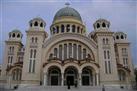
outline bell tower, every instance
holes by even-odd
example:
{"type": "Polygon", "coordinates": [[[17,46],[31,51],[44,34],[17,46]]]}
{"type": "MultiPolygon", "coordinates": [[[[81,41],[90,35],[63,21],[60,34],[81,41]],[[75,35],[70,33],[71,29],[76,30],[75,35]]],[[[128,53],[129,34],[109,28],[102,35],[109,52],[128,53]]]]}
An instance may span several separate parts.
{"type": "Polygon", "coordinates": [[[96,21],[93,26],[94,26],[95,37],[94,35],[94,37],[98,45],[98,55],[99,59],[100,71],[100,78],[101,84],[112,85],[110,84],[115,85],[111,82],[117,82],[118,80],[117,65],[115,56],[114,43],[113,33],[114,32],[110,31],[110,22],[104,19],[100,19],[96,21]]]}
{"type": "Polygon", "coordinates": [[[21,30],[16,29],[12,30],[9,34],[9,37],[7,41],[5,41],[5,46],[4,55],[4,59],[2,67],[2,78],[5,82],[8,78],[7,74],[6,74],[9,69],[13,66],[14,66],[14,64],[18,62],[18,51],[23,47],[22,40],[23,35],[22,34],[20,31],[21,30]]]}
{"type": "Polygon", "coordinates": [[[26,32],[27,35],[26,44],[24,59],[23,70],[22,81],[23,79],[22,84],[32,84],[39,85],[40,83],[41,76],[40,73],[41,75],[42,59],[41,60],[42,52],[42,45],[44,41],[45,37],[46,39],[48,35],[47,34],[44,30],[45,30],[45,28],[46,24],[44,20],[38,17],[35,18],[31,20],[30,20],[29,24],[29,28],[26,32]]]}

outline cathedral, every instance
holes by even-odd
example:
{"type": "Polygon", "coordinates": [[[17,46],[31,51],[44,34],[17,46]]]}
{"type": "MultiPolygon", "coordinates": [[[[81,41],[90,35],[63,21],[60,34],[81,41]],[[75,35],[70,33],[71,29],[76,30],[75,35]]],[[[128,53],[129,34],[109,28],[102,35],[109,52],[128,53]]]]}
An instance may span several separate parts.
{"type": "Polygon", "coordinates": [[[23,45],[22,40],[23,35],[20,30],[16,29],[12,30],[9,34],[9,38],[5,42],[4,60],[1,68],[1,72],[0,83],[4,83],[8,87],[12,87],[16,85],[21,86],[35,85],[50,86],[65,86],[69,83],[72,86],[76,84],[79,86],[99,86],[103,85],[108,86],[131,86],[134,79],[134,75],[132,63],[131,53],[130,46],[130,42],[129,42],[126,34],[122,32],[114,32],[110,29],[110,25],[111,25],[109,21],[105,19],[99,19],[95,21],[93,25],[94,31],[87,33],[86,27],[83,22],[79,12],[70,6],[66,6],[57,11],[50,27],[50,34],[45,30],[46,22],[42,18],[38,17],[34,18],[29,21],[29,27],[26,31],[26,43],[27,44],[23,45]]]}

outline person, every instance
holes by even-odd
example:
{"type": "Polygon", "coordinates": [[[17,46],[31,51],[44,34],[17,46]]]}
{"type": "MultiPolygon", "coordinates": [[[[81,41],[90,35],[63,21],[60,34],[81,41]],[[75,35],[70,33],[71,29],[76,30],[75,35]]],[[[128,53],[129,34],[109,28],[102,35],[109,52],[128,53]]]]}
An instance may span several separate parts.
{"type": "Polygon", "coordinates": [[[70,81],[68,81],[67,86],[68,84],[68,89],[70,89],[70,81]]]}

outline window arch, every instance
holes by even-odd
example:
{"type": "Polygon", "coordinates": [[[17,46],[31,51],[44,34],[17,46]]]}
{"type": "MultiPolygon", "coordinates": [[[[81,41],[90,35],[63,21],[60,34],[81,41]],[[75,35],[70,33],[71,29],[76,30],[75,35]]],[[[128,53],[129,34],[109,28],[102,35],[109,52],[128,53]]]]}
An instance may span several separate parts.
{"type": "Polygon", "coordinates": [[[64,33],[64,29],[65,29],[64,25],[61,25],[61,32],[64,33]]]}
{"type": "Polygon", "coordinates": [[[72,32],[75,32],[75,25],[72,25],[72,32]]]}
{"type": "Polygon", "coordinates": [[[18,34],[17,37],[18,39],[20,36],[20,34],[18,34]]]}
{"type": "Polygon", "coordinates": [[[32,58],[33,53],[33,49],[31,49],[30,52],[30,58],[32,58]]]}
{"type": "Polygon", "coordinates": [[[15,33],[13,33],[12,35],[13,39],[15,37],[15,33]]]}
{"type": "Polygon", "coordinates": [[[108,40],[109,41],[107,37],[106,39],[106,44],[108,44],[108,40]]]}
{"type": "Polygon", "coordinates": [[[103,21],[102,26],[102,27],[106,27],[106,25],[103,21]]]}
{"type": "Polygon", "coordinates": [[[71,25],[67,24],[67,32],[71,31],[70,30],[70,26],[71,25]]]}
{"type": "Polygon", "coordinates": [[[76,59],[77,59],[77,45],[75,44],[73,44],[73,58],[76,59]]]}
{"type": "Polygon", "coordinates": [[[97,24],[97,28],[100,28],[100,24],[98,22],[97,24]]]}
{"type": "Polygon", "coordinates": [[[86,49],[84,47],[83,52],[83,59],[87,58],[86,57],[86,49]]]}
{"type": "Polygon", "coordinates": [[[78,45],[78,57],[80,61],[81,59],[81,55],[82,57],[81,52],[81,45],[78,45]]]}
{"type": "Polygon", "coordinates": [[[103,44],[105,44],[105,38],[103,38],[103,44]]]}
{"type": "Polygon", "coordinates": [[[59,45],[59,59],[63,60],[62,59],[62,45],[59,45]]]}
{"type": "Polygon", "coordinates": [[[57,57],[57,52],[58,52],[57,48],[54,48],[54,56],[57,57]]]}
{"type": "Polygon", "coordinates": [[[56,26],[56,31],[57,29],[56,33],[59,33],[59,26],[56,26]]]}
{"type": "Polygon", "coordinates": [[[32,27],[32,23],[30,23],[30,27],[32,27]]]}
{"type": "Polygon", "coordinates": [[[116,39],[119,39],[119,36],[117,34],[116,39]]]}
{"type": "Polygon", "coordinates": [[[40,27],[43,27],[43,23],[42,24],[41,22],[40,27]]]}
{"type": "Polygon", "coordinates": [[[104,59],[106,59],[106,51],[104,49],[104,59]]]}
{"type": "Polygon", "coordinates": [[[121,39],[124,39],[124,37],[125,36],[121,35],[121,39]]]}
{"type": "Polygon", "coordinates": [[[67,59],[67,44],[64,44],[64,59],[67,59]]]}
{"type": "Polygon", "coordinates": [[[72,43],[69,43],[69,58],[73,57],[72,56],[72,43]]]}
{"type": "Polygon", "coordinates": [[[35,38],[35,43],[37,43],[37,39],[38,40],[36,36],[35,38]]]}
{"type": "Polygon", "coordinates": [[[55,34],[55,30],[56,30],[53,26],[53,34],[55,34]]]}
{"type": "Polygon", "coordinates": [[[32,44],[34,41],[34,37],[32,37],[32,44]]]}
{"type": "Polygon", "coordinates": [[[34,53],[34,58],[36,58],[36,52],[37,52],[35,48],[34,53]]]}
{"type": "Polygon", "coordinates": [[[38,26],[38,22],[36,21],[34,24],[34,26],[38,26]]]}

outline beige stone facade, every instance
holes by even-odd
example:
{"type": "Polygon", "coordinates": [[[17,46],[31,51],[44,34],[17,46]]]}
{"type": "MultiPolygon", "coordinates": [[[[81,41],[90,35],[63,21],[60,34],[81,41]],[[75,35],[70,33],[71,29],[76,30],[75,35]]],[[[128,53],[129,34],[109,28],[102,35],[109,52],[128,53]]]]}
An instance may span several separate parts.
{"type": "Polygon", "coordinates": [[[9,88],[15,85],[21,85],[19,86],[28,85],[37,85],[52,86],[54,85],[59,86],[63,86],[68,84],[72,85],[76,84],[79,86],[98,86],[102,85],[115,86],[131,86],[134,79],[130,46],[130,44],[127,39],[127,35],[122,32],[113,32],[110,28],[110,22],[104,19],[98,19],[93,25],[94,29],[91,33],[87,34],[86,27],[83,23],[80,14],[76,10],[72,8],[67,6],[67,7],[60,9],[56,14],[53,20],[52,24],[50,28],[50,34],[47,33],[47,29],[45,31],[46,23],[42,18],[37,17],[29,21],[29,28],[26,32],[27,37],[26,40],[26,45],[23,45],[21,40],[22,38],[22,33],[16,29],[9,33],[9,38],[6,42],[5,48],[4,61],[2,67],[1,82],[6,84],[9,88]]]}

